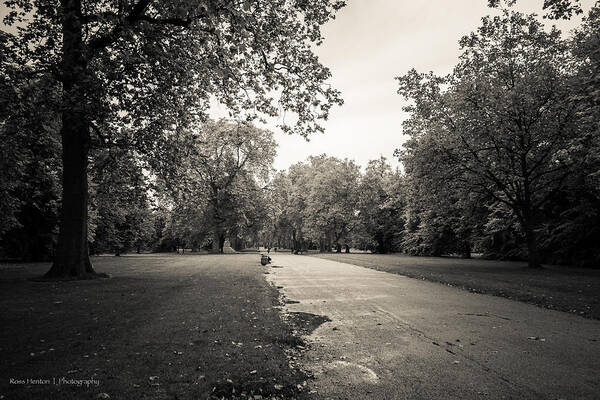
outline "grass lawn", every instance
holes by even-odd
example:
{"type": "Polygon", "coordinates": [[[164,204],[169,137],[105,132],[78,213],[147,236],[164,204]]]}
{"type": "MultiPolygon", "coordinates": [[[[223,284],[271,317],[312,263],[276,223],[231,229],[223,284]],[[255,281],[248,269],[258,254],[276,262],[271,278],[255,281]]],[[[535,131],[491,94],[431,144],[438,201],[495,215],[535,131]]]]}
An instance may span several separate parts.
{"type": "Polygon", "coordinates": [[[552,309],[574,313],[589,318],[600,319],[600,270],[566,268],[554,266],[547,266],[543,269],[535,270],[528,268],[526,263],[437,257],[414,257],[397,254],[388,255],[368,254],[333,254],[318,254],[312,256],[366,267],[382,271],[404,275],[409,277],[442,283],[476,292],[499,296],[521,301],[552,309]]]}
{"type": "Polygon", "coordinates": [[[290,366],[294,346],[301,344],[293,326],[280,319],[278,291],[267,283],[257,254],[234,255],[147,255],[115,257],[94,257],[92,261],[97,271],[112,274],[110,279],[46,283],[29,281],[28,277],[40,276],[49,268],[49,264],[0,264],[0,346],[1,370],[0,399],[92,399],[96,398],[131,399],[281,398],[302,397],[306,374],[290,366]],[[27,379],[42,380],[33,383],[27,379]]]}

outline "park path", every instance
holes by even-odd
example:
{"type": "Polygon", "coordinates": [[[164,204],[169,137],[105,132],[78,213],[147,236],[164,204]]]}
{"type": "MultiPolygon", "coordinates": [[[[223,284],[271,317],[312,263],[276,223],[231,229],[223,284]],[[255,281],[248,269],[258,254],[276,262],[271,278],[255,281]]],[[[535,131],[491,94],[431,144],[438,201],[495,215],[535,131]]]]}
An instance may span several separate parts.
{"type": "Polygon", "coordinates": [[[332,320],[318,327],[308,339],[313,344],[303,357],[302,364],[316,375],[311,389],[317,398],[426,399],[600,399],[600,321],[587,319],[502,298],[471,293],[441,284],[427,282],[347,264],[311,257],[275,253],[269,279],[280,288],[287,299],[295,301],[286,305],[286,311],[325,315],[332,320]]]}

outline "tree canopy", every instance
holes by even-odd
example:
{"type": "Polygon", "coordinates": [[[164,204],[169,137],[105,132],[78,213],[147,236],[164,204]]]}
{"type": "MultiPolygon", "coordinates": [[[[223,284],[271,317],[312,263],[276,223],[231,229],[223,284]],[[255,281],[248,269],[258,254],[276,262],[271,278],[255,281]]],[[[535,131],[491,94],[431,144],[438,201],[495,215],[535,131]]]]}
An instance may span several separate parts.
{"type": "Polygon", "coordinates": [[[160,158],[178,132],[205,120],[211,98],[225,104],[233,116],[251,119],[290,111],[295,116],[293,125],[283,124],[282,130],[303,135],[322,130],[319,121],[327,118],[330,108],[341,101],[338,91],[330,87],[327,81],[331,74],[318,60],[311,47],[323,41],[320,29],[344,3],[336,0],[302,2],[282,0],[268,2],[223,0],[158,2],[151,0],[121,1],[50,0],[46,1],[10,1],[5,3],[11,8],[3,23],[17,26],[17,34],[2,33],[3,53],[10,53],[9,64],[28,66],[24,79],[35,80],[56,89],[56,102],[49,103],[61,122],[62,160],[63,172],[61,225],[54,265],[48,273],[48,277],[91,277],[96,274],[88,258],[88,157],[91,147],[132,147],[146,160],[160,158]]]}
{"type": "MultiPolygon", "coordinates": [[[[587,63],[574,56],[572,42],[562,39],[560,32],[554,28],[547,31],[535,17],[504,9],[501,16],[484,18],[479,30],[461,39],[462,53],[458,64],[450,75],[443,77],[411,71],[398,79],[400,86],[399,93],[414,102],[405,108],[411,115],[403,130],[412,137],[401,154],[416,194],[432,214],[424,220],[451,222],[453,214],[465,217],[474,212],[472,199],[477,197],[476,205],[486,204],[489,210],[488,215],[504,215],[506,219],[514,218],[526,241],[530,266],[537,266],[540,262],[538,235],[559,198],[575,188],[574,184],[585,170],[581,161],[588,159],[594,128],[584,123],[590,107],[581,101],[582,68],[587,71],[587,63]],[[451,203],[441,217],[435,203],[441,191],[444,200],[451,203]]],[[[453,243],[460,242],[462,223],[450,229],[453,243]]],[[[429,225],[422,222],[417,231],[424,233],[429,225]]],[[[472,232],[481,232],[481,228],[469,223],[472,232]]],[[[436,231],[445,231],[438,225],[436,231]]]]}
{"type": "MultiPolygon", "coordinates": [[[[223,252],[227,242],[236,250],[259,245],[302,250],[400,252],[418,255],[450,255],[529,260],[532,268],[546,262],[596,266],[600,260],[597,243],[600,238],[600,8],[595,5],[572,35],[565,35],[538,17],[513,11],[514,0],[488,2],[501,11],[482,19],[480,28],[460,39],[460,58],[450,74],[443,76],[411,70],[397,78],[398,92],[407,102],[403,132],[410,139],[394,153],[402,165],[395,169],[383,156],[364,165],[324,154],[308,158],[280,172],[272,169],[277,147],[272,131],[261,128],[263,119],[287,112],[281,130],[305,136],[319,131],[332,106],[341,103],[340,93],[329,86],[330,72],[312,52],[323,39],[320,29],[343,5],[343,1],[235,1],[225,0],[161,2],[150,1],[8,1],[12,11],[6,18],[16,33],[0,32],[0,237],[0,256],[33,260],[55,258],[49,277],[95,277],[88,253],[191,250],[223,252]],[[211,103],[223,103],[230,117],[219,120],[209,119],[211,103]]],[[[568,18],[583,12],[577,0],[545,0],[545,18],[568,18]]]]}

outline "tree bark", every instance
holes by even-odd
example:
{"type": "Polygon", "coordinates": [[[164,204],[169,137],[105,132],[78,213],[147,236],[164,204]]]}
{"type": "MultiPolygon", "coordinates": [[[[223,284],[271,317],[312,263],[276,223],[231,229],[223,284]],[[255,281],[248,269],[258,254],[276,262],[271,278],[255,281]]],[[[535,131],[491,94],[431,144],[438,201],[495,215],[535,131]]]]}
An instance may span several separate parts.
{"type": "Polygon", "coordinates": [[[215,229],[213,235],[212,252],[215,253],[220,253],[220,243],[221,235],[218,229],[215,229]]]}
{"type": "Polygon", "coordinates": [[[63,174],[62,179],[62,203],[58,242],[53,265],[45,276],[49,278],[71,278],[84,279],[102,276],[95,273],[90,260],[87,237],[88,231],[88,188],[87,173],[90,142],[89,124],[85,111],[86,97],[85,92],[87,65],[84,54],[82,31],[81,0],[61,0],[62,13],[63,53],[62,73],[63,93],[62,125],[61,129],[63,174]]]}
{"type": "Polygon", "coordinates": [[[291,253],[296,254],[297,254],[297,247],[296,232],[297,231],[293,230],[292,235],[292,242],[290,248],[291,246],[291,253]]]}
{"type": "Polygon", "coordinates": [[[385,248],[385,244],[383,239],[378,239],[377,242],[376,249],[375,249],[378,254],[384,254],[386,253],[385,248]]]}
{"type": "Polygon", "coordinates": [[[219,253],[223,254],[224,252],[224,248],[225,236],[222,232],[219,237],[219,253]]]}

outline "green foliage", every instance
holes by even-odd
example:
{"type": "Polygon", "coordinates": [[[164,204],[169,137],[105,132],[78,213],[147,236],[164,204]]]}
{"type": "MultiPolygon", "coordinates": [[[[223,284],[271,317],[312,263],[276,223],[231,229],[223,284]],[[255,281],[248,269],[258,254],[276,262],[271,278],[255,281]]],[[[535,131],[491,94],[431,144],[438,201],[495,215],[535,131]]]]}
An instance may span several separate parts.
{"type": "Polygon", "coordinates": [[[90,252],[95,253],[107,253],[120,254],[131,249],[139,251],[146,248],[152,232],[152,217],[150,206],[148,181],[139,162],[133,153],[114,148],[95,152],[94,162],[92,166],[90,188],[91,193],[89,230],[90,252]]]}
{"type": "Polygon", "coordinates": [[[315,242],[322,242],[321,247],[335,245],[339,252],[342,243],[350,245],[350,235],[356,227],[356,222],[355,218],[358,195],[357,189],[360,176],[359,167],[352,161],[333,158],[324,155],[317,157],[310,157],[308,161],[308,173],[303,181],[306,185],[304,189],[307,193],[304,211],[305,236],[315,242]]]}
{"type": "MultiPolygon", "coordinates": [[[[210,100],[216,100],[225,105],[236,118],[250,120],[286,112],[294,115],[294,124],[281,126],[284,131],[305,135],[322,130],[318,122],[327,118],[331,107],[342,102],[339,92],[326,83],[331,74],[313,54],[313,47],[323,41],[320,29],[345,2],[336,0],[322,0],[307,2],[280,0],[266,2],[251,0],[242,2],[226,0],[160,2],[151,0],[123,1],[53,0],[5,1],[8,11],[3,24],[15,26],[15,35],[1,32],[2,55],[9,55],[11,65],[27,66],[31,73],[27,76],[13,74],[2,90],[9,94],[32,78],[54,90],[58,101],[49,101],[44,105],[59,122],[63,146],[63,209],[55,262],[49,274],[56,277],[73,276],[82,277],[95,275],[88,257],[88,157],[90,150],[112,148],[135,152],[136,160],[170,169],[172,160],[162,158],[174,154],[178,135],[206,120],[210,100]]],[[[112,220],[135,225],[140,218],[114,214],[112,220]]],[[[14,200],[1,198],[2,207],[15,209],[14,200]]],[[[122,237],[115,237],[113,247],[129,241],[122,237]]],[[[101,228],[108,232],[119,223],[115,222],[101,228]]],[[[8,213],[6,224],[17,224],[8,213]]],[[[130,229],[121,225],[119,232],[130,229]]]]}
{"type": "Polygon", "coordinates": [[[279,172],[271,182],[270,201],[274,204],[269,226],[271,230],[270,242],[297,250],[315,248],[325,252],[335,250],[339,252],[344,245],[348,251],[351,246],[366,250],[385,252],[398,251],[402,230],[403,196],[402,178],[398,172],[393,172],[384,158],[370,162],[365,174],[361,174],[359,167],[352,161],[322,155],[317,157],[309,157],[307,161],[292,165],[287,172],[279,172]]]}
{"type": "Polygon", "coordinates": [[[32,75],[31,70],[19,64],[5,46],[8,36],[0,32],[0,212],[0,256],[30,260],[47,260],[51,256],[56,237],[56,225],[58,218],[60,183],[60,138],[58,134],[59,124],[53,110],[53,106],[58,90],[53,81],[45,75],[32,75]]]}
{"type": "Polygon", "coordinates": [[[177,149],[177,160],[173,159],[170,168],[153,170],[157,173],[157,190],[170,211],[170,234],[177,244],[194,248],[204,247],[211,239],[215,251],[221,250],[225,238],[256,239],[266,217],[267,209],[264,202],[265,194],[261,185],[265,186],[270,177],[276,146],[271,132],[257,128],[247,122],[213,121],[209,120],[196,130],[183,133],[187,147],[177,149]]]}
{"type": "MultiPolygon", "coordinates": [[[[543,8],[546,12],[543,18],[556,19],[570,19],[573,15],[577,15],[583,12],[580,4],[580,0],[544,0],[543,4],[543,8]]],[[[488,0],[488,7],[497,8],[505,5],[510,7],[517,3],[517,0],[488,0]]]]}
{"type": "MultiPolygon", "coordinates": [[[[209,101],[214,98],[226,105],[233,115],[246,114],[249,118],[278,115],[280,111],[296,114],[295,125],[283,125],[284,130],[305,135],[322,129],[317,121],[327,118],[331,105],[341,104],[340,93],[325,83],[331,75],[312,52],[311,46],[322,42],[321,28],[345,2],[334,0],[302,2],[283,0],[265,2],[253,1],[240,2],[227,0],[162,2],[139,0],[135,1],[82,1],[81,14],[74,16],[83,27],[83,48],[86,69],[85,88],[87,104],[69,104],[83,111],[102,141],[121,144],[126,141],[136,145],[143,154],[159,156],[156,145],[165,143],[174,127],[196,123],[197,119],[206,117],[209,101]],[[124,136],[121,127],[129,127],[124,136]],[[272,97],[275,92],[279,93],[277,101],[272,97]]],[[[53,71],[52,77],[61,80],[58,68],[61,64],[61,8],[56,1],[21,1],[7,3],[11,10],[4,22],[21,26],[16,36],[7,36],[4,43],[15,55],[19,64],[31,66],[34,71],[53,71]]]]}
{"type": "Polygon", "coordinates": [[[369,161],[366,171],[362,176],[358,187],[357,228],[353,234],[353,241],[355,246],[362,249],[367,249],[379,253],[386,253],[400,250],[404,224],[405,191],[403,178],[398,171],[392,171],[391,167],[385,158],[381,157],[380,159],[369,161]]]}
{"type": "MultiPolygon", "coordinates": [[[[569,231],[571,248],[581,247],[579,253],[594,259],[595,251],[586,253],[597,231],[586,229],[585,218],[572,219],[580,208],[577,200],[567,193],[582,191],[597,199],[593,186],[584,182],[591,181],[599,166],[597,156],[597,108],[594,104],[597,87],[597,69],[592,68],[598,45],[592,39],[597,10],[593,9],[585,25],[575,36],[575,45],[563,39],[556,29],[546,30],[536,18],[508,10],[498,17],[486,17],[478,31],[462,38],[460,62],[446,78],[413,71],[399,78],[399,93],[413,102],[404,109],[411,115],[404,125],[405,132],[411,136],[400,156],[405,165],[409,187],[405,246],[409,251],[419,254],[468,253],[474,249],[496,257],[511,258],[522,256],[525,243],[531,266],[537,265],[541,259],[539,246],[545,260],[576,261],[576,256],[557,256],[570,251],[557,250],[550,245],[569,231]],[[574,231],[588,232],[592,235],[575,235],[574,231]]],[[[595,220],[593,210],[586,220],[595,220]]],[[[585,201],[588,207],[596,202],[585,201]]]]}

